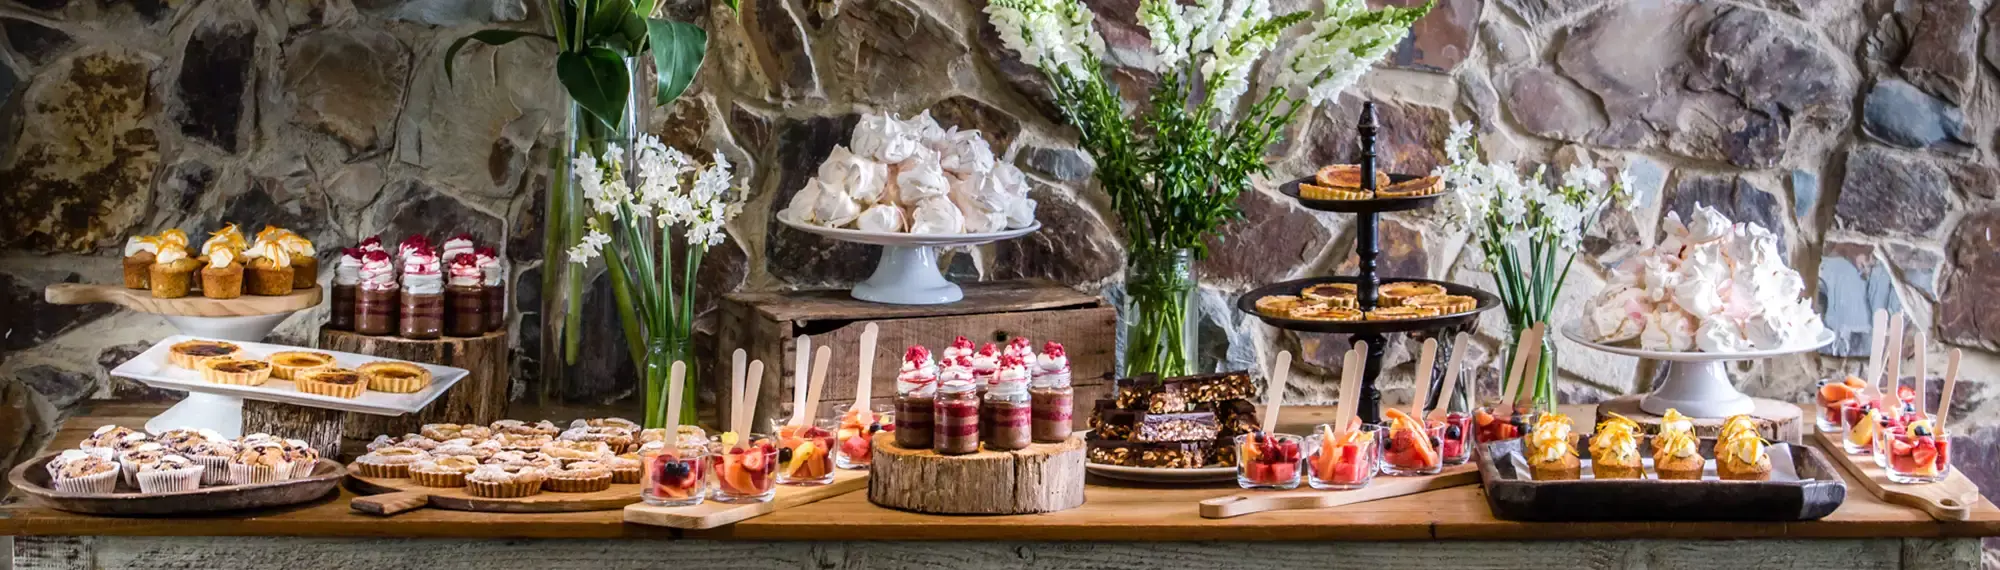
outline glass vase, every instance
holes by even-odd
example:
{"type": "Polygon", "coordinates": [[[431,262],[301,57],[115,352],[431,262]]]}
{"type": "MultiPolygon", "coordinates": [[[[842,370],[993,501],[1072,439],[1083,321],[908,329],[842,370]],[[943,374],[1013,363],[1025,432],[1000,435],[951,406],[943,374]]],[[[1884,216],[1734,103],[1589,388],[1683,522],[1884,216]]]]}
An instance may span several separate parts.
{"type": "MultiPolygon", "coordinates": [[[[1555,335],[1544,336],[1539,347],[1540,352],[1539,363],[1535,369],[1522,371],[1522,382],[1529,382],[1516,392],[1517,398],[1526,397],[1530,399],[1527,407],[1536,413],[1557,411],[1558,396],[1556,383],[1559,353],[1555,341],[1555,335]]],[[[1518,339],[1528,327],[1524,324],[1513,324],[1512,329],[1512,338],[1518,339]]],[[[1517,344],[1509,349],[1509,363],[1523,348],[1517,344]]]]}
{"type": "Polygon", "coordinates": [[[1119,337],[1124,341],[1119,359],[1123,377],[1130,377],[1150,373],[1165,377],[1185,376],[1193,372],[1197,332],[1193,311],[1198,284],[1194,271],[1194,252],[1189,249],[1175,249],[1157,252],[1137,251],[1128,259],[1124,305],[1121,309],[1119,337]]]}
{"type": "Polygon", "coordinates": [[[665,426],[669,413],[678,413],[678,425],[693,425],[697,422],[696,405],[699,370],[694,343],[691,335],[672,335],[649,340],[645,354],[644,380],[646,388],[644,398],[644,428],[660,428],[665,426]],[[677,361],[686,363],[682,383],[682,400],[678,411],[666,409],[672,364],[677,361]]]}
{"type": "MultiPolygon", "coordinates": [[[[581,154],[600,156],[614,146],[629,153],[639,124],[639,110],[645,108],[647,90],[636,84],[629,90],[622,121],[614,127],[598,120],[573,99],[568,102],[564,126],[565,143],[550,150],[549,165],[555,175],[544,198],[542,230],[544,268],[541,274],[540,354],[539,371],[541,385],[537,400],[544,402],[561,400],[571,375],[579,373],[575,364],[585,343],[582,304],[590,292],[593,278],[606,278],[619,285],[619,303],[629,304],[617,276],[598,273],[596,267],[557,262],[568,259],[567,250],[579,242],[586,232],[585,220],[589,213],[572,159],[581,154]]],[[[627,331],[623,340],[639,370],[646,370],[646,346],[640,337],[627,331]]],[[[613,341],[609,339],[591,338],[589,343],[613,341]]],[[[627,59],[628,72],[637,60],[627,59]]]]}

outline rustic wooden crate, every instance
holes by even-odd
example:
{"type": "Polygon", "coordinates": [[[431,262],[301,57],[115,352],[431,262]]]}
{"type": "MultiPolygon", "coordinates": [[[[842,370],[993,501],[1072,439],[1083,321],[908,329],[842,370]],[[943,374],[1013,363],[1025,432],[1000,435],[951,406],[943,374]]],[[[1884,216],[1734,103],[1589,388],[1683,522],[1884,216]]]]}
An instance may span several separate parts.
{"type": "Polygon", "coordinates": [[[729,357],[739,347],[747,351],[751,359],[765,361],[765,372],[753,429],[767,430],[790,415],[797,334],[810,334],[814,345],[832,347],[829,382],[822,395],[822,402],[836,406],[854,402],[859,340],[864,323],[875,322],[879,328],[870,398],[876,404],[890,404],[902,356],[908,345],[921,344],[938,353],[960,334],[978,343],[1002,343],[1013,337],[1027,337],[1038,347],[1049,339],[1064,344],[1071,362],[1078,412],[1074,416],[1079,426],[1086,424],[1090,403],[1108,393],[1114,358],[1116,310],[1101,300],[1048,280],[1022,280],[963,284],[965,300],[941,305],[885,305],[853,299],[846,290],[826,290],[730,294],[723,299],[714,360],[709,368],[718,372],[702,382],[717,402],[727,402],[729,357]]]}

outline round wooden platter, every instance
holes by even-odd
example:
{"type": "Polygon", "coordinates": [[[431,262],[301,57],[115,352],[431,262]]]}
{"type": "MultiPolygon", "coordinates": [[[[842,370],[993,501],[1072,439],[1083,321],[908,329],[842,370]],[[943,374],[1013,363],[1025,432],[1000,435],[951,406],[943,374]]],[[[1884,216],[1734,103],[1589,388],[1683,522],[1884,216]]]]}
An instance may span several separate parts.
{"type": "Polygon", "coordinates": [[[322,287],[295,290],[292,294],[281,296],[260,296],[246,295],[233,299],[209,299],[196,294],[174,299],[153,298],[148,290],[126,288],[121,285],[102,285],[71,283],[55,283],[45,288],[45,301],[51,304],[68,305],[110,303],[141,312],[169,316],[214,317],[256,316],[295,312],[319,305],[325,296],[322,287]]]}
{"type": "Polygon", "coordinates": [[[875,505],[920,513],[1001,515],[1057,512],[1083,504],[1086,469],[1083,438],[1078,434],[1061,443],[1035,444],[1017,451],[980,451],[973,454],[953,456],[940,455],[928,449],[912,450],[895,446],[892,432],[879,432],[873,440],[873,457],[867,497],[875,505]]]}
{"type": "Polygon", "coordinates": [[[461,488],[439,488],[419,486],[409,479],[375,478],[363,477],[350,473],[347,477],[348,487],[358,494],[368,495],[353,499],[350,504],[354,510],[377,515],[392,515],[428,506],[448,510],[511,513],[544,513],[615,510],[640,501],[640,484],[613,484],[608,490],[589,493],[561,493],[545,491],[527,497],[503,499],[474,497],[461,488]]]}
{"type": "Polygon", "coordinates": [[[286,506],[316,500],[334,492],[346,470],[336,461],[321,458],[311,477],[261,484],[213,486],[203,487],[193,491],[147,494],[134,491],[105,494],[68,493],[56,490],[45,465],[58,454],[48,454],[20,464],[10,471],[8,479],[15,488],[59,510],[96,515],[128,516],[151,515],[182,515],[286,506]]]}

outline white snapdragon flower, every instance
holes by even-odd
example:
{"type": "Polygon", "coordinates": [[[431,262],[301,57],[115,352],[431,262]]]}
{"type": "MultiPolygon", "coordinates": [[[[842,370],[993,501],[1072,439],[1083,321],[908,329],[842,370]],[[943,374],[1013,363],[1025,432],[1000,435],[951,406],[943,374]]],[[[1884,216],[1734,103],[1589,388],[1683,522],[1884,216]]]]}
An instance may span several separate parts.
{"type": "Polygon", "coordinates": [[[1163,74],[1177,68],[1188,60],[1192,41],[1190,25],[1183,15],[1183,8],[1175,0],[1145,0],[1138,13],[1140,24],[1147,30],[1157,57],[1157,66],[1155,72],[1163,74]]]}
{"type": "Polygon", "coordinates": [[[1409,33],[1410,22],[1387,15],[1385,11],[1369,11],[1361,0],[1328,0],[1320,16],[1312,25],[1312,31],[1299,41],[1291,58],[1280,73],[1279,81],[1291,89],[1293,96],[1304,98],[1311,105],[1320,105],[1356,83],[1372,64],[1384,57],[1409,33]]]}
{"type": "Polygon", "coordinates": [[[586,263],[599,256],[603,247],[611,242],[611,237],[599,231],[596,227],[592,227],[577,245],[568,250],[568,256],[573,263],[586,263]]]}
{"type": "Polygon", "coordinates": [[[1087,64],[1096,61],[1104,49],[1103,41],[1092,26],[1094,15],[1077,0],[993,0],[985,10],[998,31],[1004,46],[1021,54],[1022,59],[1046,70],[1076,77],[1097,72],[1087,64]]]}

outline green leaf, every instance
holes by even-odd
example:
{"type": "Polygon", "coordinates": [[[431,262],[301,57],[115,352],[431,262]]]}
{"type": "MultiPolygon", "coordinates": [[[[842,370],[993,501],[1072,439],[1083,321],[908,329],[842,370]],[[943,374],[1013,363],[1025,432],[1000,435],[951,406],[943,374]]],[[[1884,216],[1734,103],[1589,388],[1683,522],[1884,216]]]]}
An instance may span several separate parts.
{"type": "Polygon", "coordinates": [[[470,41],[478,41],[484,44],[494,46],[504,45],[525,37],[535,37],[553,41],[554,37],[544,34],[526,31],[495,29],[497,30],[482,30],[455,40],[448,48],[444,55],[446,72],[448,81],[453,79],[455,59],[459,51],[470,41]]]}
{"type": "Polygon", "coordinates": [[[629,72],[620,56],[614,51],[603,48],[592,48],[582,52],[563,52],[558,55],[556,66],[557,75],[570,97],[601,122],[614,130],[621,124],[630,87],[629,72]]]}
{"type": "Polygon", "coordinates": [[[648,18],[647,22],[648,36],[656,72],[656,105],[667,105],[684,93],[701,67],[705,54],[707,34],[701,28],[689,23],[670,20],[648,18]]]}
{"type": "Polygon", "coordinates": [[[657,6],[658,0],[640,0],[634,4],[632,14],[638,16],[643,19],[651,16],[657,6]]]}
{"type": "Polygon", "coordinates": [[[639,14],[628,14],[622,22],[620,31],[627,43],[634,48],[634,55],[639,50],[645,49],[648,34],[647,19],[639,14]]]}
{"type": "Polygon", "coordinates": [[[724,2],[733,12],[739,10],[739,0],[724,0],[724,2]]]}
{"type": "Polygon", "coordinates": [[[587,26],[589,36],[594,38],[619,33],[626,19],[633,11],[633,0],[598,0],[587,26]]]}

